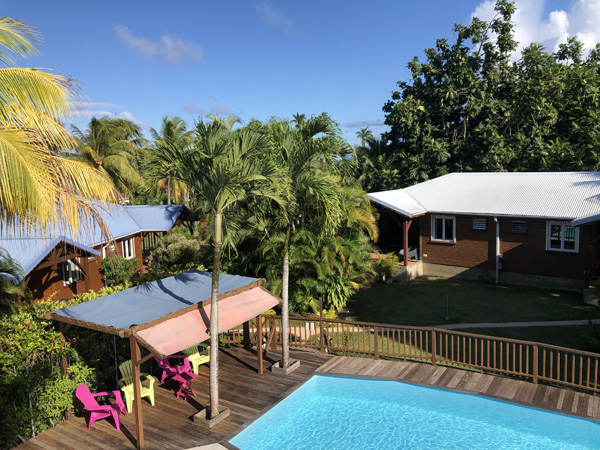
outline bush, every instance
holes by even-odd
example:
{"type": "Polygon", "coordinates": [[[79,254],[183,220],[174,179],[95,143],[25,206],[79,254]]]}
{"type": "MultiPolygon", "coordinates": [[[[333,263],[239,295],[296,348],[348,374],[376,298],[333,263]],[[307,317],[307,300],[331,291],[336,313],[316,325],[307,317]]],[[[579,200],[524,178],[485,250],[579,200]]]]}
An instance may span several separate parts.
{"type": "Polygon", "coordinates": [[[127,259],[121,256],[112,256],[103,260],[101,266],[100,271],[103,275],[106,286],[112,286],[122,284],[127,282],[131,282],[132,278],[139,272],[139,261],[137,258],[127,259]]]}
{"type": "Polygon", "coordinates": [[[200,263],[200,251],[201,247],[199,242],[191,236],[186,236],[185,233],[170,233],[162,238],[155,249],[151,252],[150,259],[153,266],[158,270],[168,272],[189,270],[194,268],[200,263]]]}
{"type": "Polygon", "coordinates": [[[396,269],[398,268],[399,262],[398,256],[394,253],[388,253],[385,258],[379,259],[378,266],[378,271],[384,281],[387,279],[392,277],[396,269]]]}

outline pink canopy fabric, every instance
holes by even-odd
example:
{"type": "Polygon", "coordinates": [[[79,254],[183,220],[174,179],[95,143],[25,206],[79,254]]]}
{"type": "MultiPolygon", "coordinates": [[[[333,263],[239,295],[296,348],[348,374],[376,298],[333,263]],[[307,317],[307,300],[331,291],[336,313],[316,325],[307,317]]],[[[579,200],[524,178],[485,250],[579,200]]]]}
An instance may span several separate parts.
{"type": "MultiPolygon", "coordinates": [[[[197,309],[144,329],[134,331],[134,335],[140,340],[143,345],[153,351],[160,357],[175,354],[186,348],[209,339],[210,317],[211,305],[208,304],[197,309]]],[[[224,332],[255,317],[279,304],[279,299],[261,287],[256,287],[219,301],[218,317],[219,321],[219,332],[224,332]]]]}

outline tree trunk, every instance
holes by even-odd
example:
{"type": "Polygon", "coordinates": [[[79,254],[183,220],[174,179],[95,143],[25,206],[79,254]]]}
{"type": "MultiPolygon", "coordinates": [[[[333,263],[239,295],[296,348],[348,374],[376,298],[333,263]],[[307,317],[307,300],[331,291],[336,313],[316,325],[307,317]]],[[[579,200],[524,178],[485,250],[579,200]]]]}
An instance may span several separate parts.
{"type": "Polygon", "coordinates": [[[214,252],[214,256],[212,276],[211,303],[210,328],[211,347],[210,352],[210,370],[209,375],[210,397],[210,411],[208,417],[213,418],[219,414],[219,397],[218,374],[218,353],[219,343],[218,320],[218,296],[219,284],[220,258],[222,243],[222,213],[214,213],[214,220],[213,242],[214,252]]]}
{"type": "Polygon", "coordinates": [[[171,205],[171,178],[167,178],[167,187],[168,201],[168,205],[171,205]]]}
{"type": "Polygon", "coordinates": [[[289,248],[291,233],[291,223],[287,225],[284,247],[284,251],[282,283],[282,300],[281,329],[282,337],[281,335],[282,347],[282,368],[287,369],[290,363],[289,356],[289,248]]]}

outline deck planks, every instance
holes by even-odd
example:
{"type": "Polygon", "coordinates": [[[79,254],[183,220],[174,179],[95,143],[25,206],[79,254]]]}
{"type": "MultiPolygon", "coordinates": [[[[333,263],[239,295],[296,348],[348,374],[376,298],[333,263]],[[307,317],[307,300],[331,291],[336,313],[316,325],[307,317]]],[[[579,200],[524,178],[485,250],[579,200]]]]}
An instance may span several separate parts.
{"type": "Polygon", "coordinates": [[[545,385],[535,384],[525,381],[484,374],[441,366],[434,367],[428,364],[404,362],[380,361],[372,361],[370,369],[362,363],[357,363],[352,360],[357,358],[336,357],[317,370],[319,374],[360,377],[362,373],[369,374],[370,378],[400,381],[480,395],[533,407],[594,420],[600,421],[600,398],[591,395],[545,385]]]}
{"type": "MultiPolygon", "coordinates": [[[[223,441],[257,418],[263,411],[271,407],[313,375],[318,368],[331,360],[332,356],[315,353],[292,351],[290,356],[301,361],[300,367],[287,377],[266,370],[262,376],[256,372],[256,355],[240,348],[222,350],[219,355],[220,405],[231,409],[231,416],[209,431],[192,422],[191,418],[199,409],[207,405],[209,400],[208,381],[208,365],[201,366],[199,376],[192,382],[197,397],[190,397],[187,402],[175,398],[176,385],[168,381],[161,386],[155,383],[155,398],[156,404],[153,408],[146,399],[142,399],[145,444],[147,450],[162,449],[185,449],[223,441]]],[[[17,448],[21,450],[79,450],[83,448],[97,450],[120,449],[135,450],[136,441],[135,412],[126,416],[120,415],[121,431],[117,431],[111,419],[96,421],[88,432],[85,417],[75,417],[56,426],[29,440],[17,448]]],[[[276,361],[280,352],[269,352],[270,359],[265,362],[265,369],[270,366],[269,361],[276,361]]]]}

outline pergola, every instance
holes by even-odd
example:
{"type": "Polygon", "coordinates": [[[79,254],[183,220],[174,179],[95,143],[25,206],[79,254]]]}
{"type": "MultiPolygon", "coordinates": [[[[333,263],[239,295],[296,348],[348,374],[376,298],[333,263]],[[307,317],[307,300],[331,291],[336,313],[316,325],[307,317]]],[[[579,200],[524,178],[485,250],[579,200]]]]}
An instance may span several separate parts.
{"type": "MultiPolygon", "coordinates": [[[[209,338],[211,307],[210,303],[212,274],[208,272],[190,271],[113,294],[81,304],[57,310],[47,314],[46,318],[58,321],[62,340],[72,324],[125,338],[129,338],[132,363],[138,450],[144,449],[143,423],[140,384],[140,365],[155,355],[160,358],[176,353],[209,338]],[[151,353],[141,358],[140,344],[151,353]]],[[[265,280],[221,273],[219,287],[219,332],[223,332],[243,323],[245,332],[249,331],[248,322],[279,303],[279,299],[261,286],[265,280]]],[[[262,352],[258,346],[259,372],[262,366],[262,352]]],[[[66,375],[66,359],[63,359],[63,375],[66,375]]]]}

